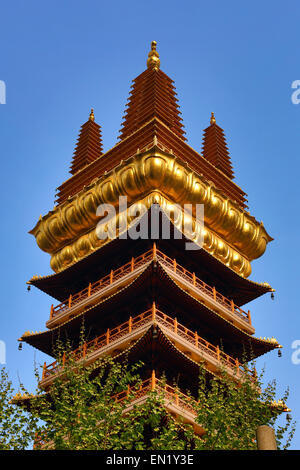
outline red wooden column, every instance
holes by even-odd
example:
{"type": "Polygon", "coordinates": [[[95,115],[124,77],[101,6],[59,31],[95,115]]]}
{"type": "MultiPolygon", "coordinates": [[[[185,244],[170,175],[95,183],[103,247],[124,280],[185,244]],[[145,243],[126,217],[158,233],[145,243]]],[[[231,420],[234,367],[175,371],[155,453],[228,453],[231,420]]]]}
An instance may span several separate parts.
{"type": "Polygon", "coordinates": [[[153,302],[152,307],[152,321],[155,321],[156,317],[156,304],[157,303],[153,302]]]}
{"type": "Polygon", "coordinates": [[[152,370],[151,379],[151,391],[154,391],[155,390],[156,380],[155,374],[155,370],[152,370]]]}

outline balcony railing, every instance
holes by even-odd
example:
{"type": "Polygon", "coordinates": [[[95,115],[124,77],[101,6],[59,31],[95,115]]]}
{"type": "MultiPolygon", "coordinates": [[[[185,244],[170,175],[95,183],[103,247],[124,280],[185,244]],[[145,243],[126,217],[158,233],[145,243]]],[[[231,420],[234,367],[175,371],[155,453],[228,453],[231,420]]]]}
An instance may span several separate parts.
{"type": "Polygon", "coordinates": [[[154,369],[151,374],[151,378],[143,381],[138,389],[129,386],[126,390],[120,392],[112,397],[118,402],[121,402],[129,398],[130,394],[134,395],[132,401],[137,400],[146,395],[152,391],[156,391],[162,394],[165,399],[174,404],[183,410],[187,411],[192,414],[196,416],[197,414],[196,408],[197,404],[196,400],[164,382],[156,377],[154,369]]]}
{"type": "MultiPolygon", "coordinates": [[[[176,318],[172,318],[156,308],[156,304],[154,302],[151,308],[135,317],[130,317],[128,321],[112,329],[107,329],[106,333],[103,334],[90,341],[85,343],[70,353],[71,357],[73,361],[78,361],[95,351],[101,352],[100,350],[105,347],[114,343],[120,339],[144,326],[155,323],[159,325],[182,338],[198,350],[207,354],[216,361],[229,369],[238,376],[240,376],[246,373],[243,366],[238,359],[235,359],[221,350],[218,345],[216,346],[199,336],[197,332],[193,332],[178,322],[176,318]]],[[[61,362],[55,361],[47,366],[44,362],[42,381],[45,379],[62,371],[66,361],[66,355],[64,354],[61,362]]]]}
{"type": "Polygon", "coordinates": [[[216,291],[215,287],[212,287],[206,283],[196,276],[194,272],[192,273],[177,263],[175,259],[170,258],[157,249],[156,248],[157,255],[157,259],[164,265],[172,270],[173,272],[178,274],[182,278],[187,281],[194,286],[198,288],[208,295],[217,302],[225,307],[233,313],[243,320],[247,322],[251,325],[251,318],[250,311],[246,312],[238,306],[234,304],[233,300],[229,299],[217,291],[216,291]]]}
{"type": "Polygon", "coordinates": [[[127,274],[131,272],[144,265],[153,259],[153,250],[151,249],[145,253],[135,258],[132,258],[130,262],[115,270],[111,270],[109,274],[105,276],[93,283],[90,283],[87,288],[84,289],[74,295],[70,295],[69,298],[56,306],[51,305],[50,315],[50,319],[54,319],[57,315],[61,315],[76,305],[83,300],[90,297],[104,288],[112,284],[127,274]]]}
{"type": "MultiPolygon", "coordinates": [[[[119,403],[130,398],[129,407],[131,406],[139,400],[147,396],[152,391],[156,391],[161,394],[166,401],[167,406],[171,404],[176,406],[182,412],[187,412],[191,415],[193,420],[197,415],[197,401],[191,397],[185,394],[178,389],[169,385],[160,379],[157,378],[154,370],[153,370],[150,378],[143,381],[138,388],[128,385],[127,389],[112,396],[112,398],[119,403]]],[[[36,432],[34,444],[34,449],[42,448],[46,443],[45,439],[36,432]]],[[[51,442],[49,443],[51,448],[51,442]]]]}
{"type": "Polygon", "coordinates": [[[154,244],[152,249],[130,261],[121,267],[115,270],[111,270],[111,272],[97,281],[89,284],[86,288],[72,296],[71,294],[68,299],[56,306],[51,305],[50,316],[50,320],[69,311],[70,309],[84,300],[89,298],[103,289],[121,279],[126,275],[133,272],[153,259],[159,260],[163,265],[171,270],[181,278],[210,297],[213,300],[232,314],[236,315],[240,319],[251,325],[251,320],[250,311],[246,312],[238,306],[231,300],[216,291],[215,287],[211,287],[195,275],[177,263],[176,260],[169,257],[156,248],[156,244],[154,244]]]}

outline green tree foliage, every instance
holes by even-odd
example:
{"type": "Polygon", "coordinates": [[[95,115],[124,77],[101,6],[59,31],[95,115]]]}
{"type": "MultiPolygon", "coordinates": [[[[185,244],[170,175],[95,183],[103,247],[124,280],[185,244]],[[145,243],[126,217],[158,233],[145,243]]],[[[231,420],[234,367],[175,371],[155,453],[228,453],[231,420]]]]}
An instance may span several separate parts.
{"type": "MultiPolygon", "coordinates": [[[[35,395],[30,398],[30,413],[12,403],[13,389],[5,371],[1,373],[0,438],[0,449],[27,449],[36,432],[35,448],[75,450],[151,450],[256,449],[255,432],[258,425],[267,424],[275,427],[276,420],[282,410],[270,406],[275,398],[275,382],[262,389],[262,374],[254,385],[250,374],[242,381],[234,381],[226,372],[225,368],[220,370],[220,377],[209,378],[203,366],[199,367],[199,396],[197,401],[190,396],[184,399],[194,406],[196,422],[206,431],[202,437],[196,436],[192,427],[171,416],[164,407],[166,397],[162,388],[150,391],[141,404],[130,406],[139,393],[141,382],[139,375],[140,363],[130,366],[125,362],[116,362],[109,357],[103,358],[89,365],[85,361],[78,362],[68,353],[66,362],[46,393],[38,386],[35,395]]],[[[278,448],[288,448],[294,432],[295,424],[287,420],[285,425],[277,427],[276,434],[278,448]]],[[[62,367],[62,354],[59,354],[59,363],[62,367]]],[[[27,392],[21,384],[21,392],[27,392]]],[[[287,400],[288,393],[282,399],[287,400]]],[[[40,379],[36,370],[38,383],[40,379]]]]}
{"type": "Polygon", "coordinates": [[[11,404],[11,401],[15,393],[13,386],[4,367],[0,371],[1,376],[0,385],[0,450],[19,450],[26,449],[31,443],[37,430],[38,419],[33,415],[25,411],[20,407],[11,404]]]}
{"type": "Polygon", "coordinates": [[[233,380],[226,372],[225,368],[221,368],[220,377],[215,377],[207,383],[207,376],[202,367],[199,376],[199,392],[197,406],[197,423],[204,423],[206,432],[202,442],[202,448],[213,450],[218,449],[253,450],[257,449],[256,438],[256,430],[259,425],[268,425],[276,429],[276,439],[278,449],[287,449],[290,445],[295,429],[295,423],[291,423],[290,416],[287,415],[286,423],[282,426],[276,426],[277,419],[282,413],[289,394],[287,389],[282,399],[277,401],[278,406],[274,406],[276,391],[276,382],[272,381],[264,389],[263,384],[263,372],[257,377],[254,364],[253,363],[251,368],[247,368],[248,373],[244,376],[243,380],[233,380]],[[256,381],[252,380],[256,375],[256,381]],[[283,443],[285,437],[287,440],[283,443]]]}

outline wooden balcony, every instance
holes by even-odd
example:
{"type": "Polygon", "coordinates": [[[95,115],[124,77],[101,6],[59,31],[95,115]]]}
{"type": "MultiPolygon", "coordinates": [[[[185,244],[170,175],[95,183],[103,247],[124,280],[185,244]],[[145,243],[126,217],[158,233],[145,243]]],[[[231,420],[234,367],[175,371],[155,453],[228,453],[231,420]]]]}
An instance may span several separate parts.
{"type": "Polygon", "coordinates": [[[250,311],[246,312],[238,306],[231,300],[227,298],[192,273],[177,263],[175,259],[170,258],[156,248],[155,243],[152,249],[141,255],[132,259],[120,268],[113,270],[108,274],[76,294],[70,297],[63,302],[56,306],[51,305],[50,318],[46,324],[47,328],[52,328],[76,315],[84,309],[93,305],[106,295],[110,295],[135,278],[151,261],[155,259],[159,261],[173,280],[185,290],[232,323],[248,333],[253,334],[255,330],[252,326],[251,321],[250,311]]]}
{"type": "Polygon", "coordinates": [[[153,259],[153,250],[150,250],[135,258],[133,258],[126,264],[115,270],[111,270],[109,274],[103,277],[97,281],[88,285],[88,287],[79,292],[74,295],[70,295],[68,299],[56,306],[51,305],[50,314],[50,318],[46,323],[47,328],[52,328],[76,315],[82,310],[95,304],[103,297],[107,295],[110,295],[121,288],[140,274],[153,259]]]}
{"type": "MultiPolygon", "coordinates": [[[[115,328],[109,329],[102,335],[84,344],[70,353],[73,361],[85,361],[86,364],[90,364],[103,355],[111,354],[113,355],[128,348],[130,344],[136,341],[153,325],[158,325],[166,336],[170,339],[177,348],[197,362],[205,361],[205,367],[213,373],[218,373],[222,364],[231,376],[238,379],[242,379],[247,373],[239,360],[232,357],[221,350],[218,345],[216,346],[207,341],[196,332],[191,331],[178,322],[177,319],[169,316],[157,309],[154,302],[152,308],[129,320],[115,328]]],[[[63,375],[66,356],[63,356],[61,362],[55,361],[48,365],[44,364],[42,378],[40,384],[43,388],[47,389],[58,375],[63,375]]],[[[255,381],[255,376],[251,378],[255,381]]]]}
{"type": "Polygon", "coordinates": [[[231,300],[224,296],[209,285],[196,276],[194,272],[192,273],[177,263],[176,260],[167,256],[160,251],[156,249],[156,257],[166,270],[169,275],[186,291],[216,312],[240,328],[248,333],[253,334],[256,330],[252,327],[250,310],[245,311],[238,306],[231,300]]]}
{"type": "Polygon", "coordinates": [[[141,405],[146,401],[149,394],[154,391],[158,392],[159,395],[163,397],[164,406],[168,412],[176,418],[180,418],[184,422],[192,425],[196,434],[203,435],[205,431],[195,420],[197,416],[197,402],[191,397],[186,395],[176,388],[169,385],[156,377],[154,369],[150,379],[144,380],[137,390],[132,387],[128,387],[128,389],[115,395],[114,398],[119,402],[129,398],[130,393],[134,396],[128,405],[124,410],[124,413],[128,413],[135,406],[141,405]]]}
{"type": "MultiPolygon", "coordinates": [[[[156,377],[155,371],[153,370],[150,378],[143,381],[138,388],[133,386],[128,388],[111,397],[120,403],[126,400],[130,400],[124,407],[123,414],[130,412],[134,406],[138,406],[142,405],[146,402],[147,398],[151,392],[156,391],[163,399],[163,404],[166,410],[174,417],[178,419],[179,418],[185,423],[192,425],[196,434],[203,435],[205,431],[195,420],[197,416],[197,410],[196,412],[197,402],[193,398],[184,394],[177,388],[173,387],[156,377]]],[[[41,436],[36,435],[34,445],[34,449],[42,448],[45,446],[45,442],[41,436]]]]}

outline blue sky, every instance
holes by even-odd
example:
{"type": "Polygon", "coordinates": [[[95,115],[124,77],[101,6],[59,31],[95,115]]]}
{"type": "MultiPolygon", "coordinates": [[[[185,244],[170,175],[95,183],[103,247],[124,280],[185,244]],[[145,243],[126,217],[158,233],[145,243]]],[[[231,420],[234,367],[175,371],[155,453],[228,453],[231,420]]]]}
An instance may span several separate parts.
{"type": "MultiPolygon", "coordinates": [[[[161,67],[175,82],[189,144],[197,150],[201,150],[202,132],[208,124],[211,111],[215,112],[217,122],[225,131],[237,182],[248,193],[250,212],[263,223],[274,240],[268,247],[264,256],[252,263],[253,272],[250,278],[258,282],[267,281],[277,290],[273,302],[268,295],[251,303],[252,319],[258,336],[275,336],[284,347],[282,359],[274,351],[258,360],[260,366],[266,365],[266,380],[277,378],[279,396],[289,385],[291,394],[288,404],[292,410],[292,416],[299,422],[292,448],[300,448],[299,366],[292,363],[292,342],[300,338],[299,305],[299,223],[298,219],[299,187],[300,107],[291,102],[292,82],[300,78],[299,61],[299,34],[300,6],[298,1],[253,1],[248,3],[236,1],[138,1],[64,1],[41,2],[27,1],[2,2],[0,37],[1,50],[0,77],[6,84],[6,104],[0,106],[1,202],[1,257],[2,261],[1,278],[2,305],[0,320],[0,338],[7,346],[7,366],[16,383],[18,375],[30,389],[34,383],[33,364],[35,357],[33,348],[23,344],[23,351],[18,351],[17,338],[26,330],[44,330],[52,299],[34,289],[27,293],[26,282],[34,274],[44,275],[50,273],[49,256],[38,249],[33,237],[27,233],[35,224],[40,214],[44,214],[53,208],[55,190],[68,176],[68,170],[80,126],[87,120],[90,108],[94,106],[96,122],[102,126],[104,149],[109,150],[116,142],[132,79],[144,70],[151,40],[157,40],[161,61],[161,67]]],[[[37,351],[36,360],[42,364],[46,357],[37,351]]]]}

